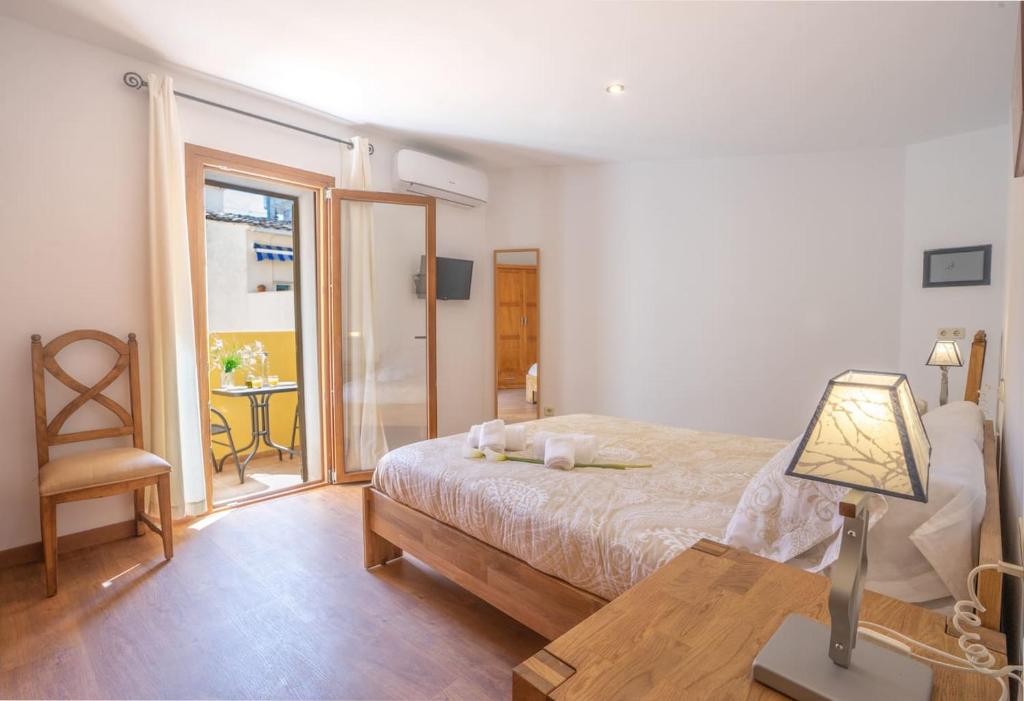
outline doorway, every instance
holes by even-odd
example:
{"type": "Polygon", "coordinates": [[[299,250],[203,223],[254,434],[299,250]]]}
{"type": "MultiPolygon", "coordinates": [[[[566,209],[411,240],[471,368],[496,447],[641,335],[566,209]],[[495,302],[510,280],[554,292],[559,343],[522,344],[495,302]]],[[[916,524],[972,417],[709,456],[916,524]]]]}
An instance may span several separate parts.
{"type": "Polygon", "coordinates": [[[330,257],[324,237],[324,193],[335,179],[190,145],[186,149],[189,233],[198,362],[207,468],[207,505],[212,509],[301,489],[329,480],[331,426],[325,418],[322,378],[330,374],[330,353],[323,350],[328,314],[326,272],[330,257]]]}
{"type": "Polygon", "coordinates": [[[303,314],[301,274],[303,218],[299,214],[300,194],[289,194],[292,188],[208,171],[204,186],[206,254],[207,334],[210,357],[210,396],[206,398],[211,416],[211,459],[213,463],[213,501],[215,506],[306,484],[309,478],[308,459],[304,449],[302,336],[303,314]]]}
{"type": "Polygon", "coordinates": [[[509,424],[539,418],[540,391],[539,344],[540,340],[539,249],[504,249],[494,251],[495,415],[509,424]]]}

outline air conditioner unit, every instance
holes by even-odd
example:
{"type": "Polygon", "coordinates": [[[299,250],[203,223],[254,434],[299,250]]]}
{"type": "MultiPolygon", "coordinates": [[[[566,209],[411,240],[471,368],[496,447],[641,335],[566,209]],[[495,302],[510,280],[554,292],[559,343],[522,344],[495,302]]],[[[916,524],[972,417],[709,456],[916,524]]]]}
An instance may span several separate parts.
{"type": "Polygon", "coordinates": [[[397,151],[394,164],[394,174],[399,186],[402,190],[418,194],[431,196],[461,205],[472,207],[487,202],[488,190],[488,182],[486,174],[480,171],[433,156],[410,150],[405,149],[397,151]]]}

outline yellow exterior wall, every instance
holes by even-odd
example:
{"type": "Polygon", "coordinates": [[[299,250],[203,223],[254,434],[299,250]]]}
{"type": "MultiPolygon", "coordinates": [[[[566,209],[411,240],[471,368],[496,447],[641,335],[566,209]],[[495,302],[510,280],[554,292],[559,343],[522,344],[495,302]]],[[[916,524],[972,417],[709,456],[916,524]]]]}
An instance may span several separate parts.
{"type": "MultiPolygon", "coordinates": [[[[294,331],[222,332],[212,331],[209,337],[222,340],[226,348],[235,348],[261,341],[269,357],[270,374],[278,376],[280,382],[297,382],[297,349],[294,331]]],[[[228,397],[211,394],[210,403],[225,415],[231,428],[231,432],[237,448],[241,449],[251,438],[250,402],[244,397],[228,397]]],[[[271,436],[274,442],[280,445],[289,446],[298,398],[298,392],[287,392],[273,395],[270,400],[271,436]]],[[[210,369],[210,390],[221,386],[221,373],[219,369],[210,369]]],[[[234,372],[234,385],[244,385],[246,372],[240,368],[234,372]]],[[[219,458],[230,451],[226,448],[214,444],[214,454],[219,458]]],[[[261,442],[259,450],[266,453],[269,449],[261,442]]],[[[296,445],[301,444],[301,431],[296,437],[296,445]]],[[[233,461],[228,461],[225,468],[233,468],[233,461]]],[[[219,436],[220,440],[226,441],[226,436],[219,436]]]]}

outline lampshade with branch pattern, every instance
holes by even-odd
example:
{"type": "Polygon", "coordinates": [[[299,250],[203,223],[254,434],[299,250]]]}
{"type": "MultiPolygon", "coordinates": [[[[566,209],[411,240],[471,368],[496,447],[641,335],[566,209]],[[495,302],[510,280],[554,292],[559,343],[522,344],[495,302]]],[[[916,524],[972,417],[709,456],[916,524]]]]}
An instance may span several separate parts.
{"type": "Polygon", "coordinates": [[[955,341],[949,341],[937,340],[934,345],[932,350],[926,363],[928,366],[951,367],[958,367],[963,365],[962,357],[958,346],[955,341]]]}
{"type": "Polygon", "coordinates": [[[785,474],[923,502],[927,501],[930,444],[906,376],[902,374],[850,370],[836,376],[830,382],[785,474]]]}

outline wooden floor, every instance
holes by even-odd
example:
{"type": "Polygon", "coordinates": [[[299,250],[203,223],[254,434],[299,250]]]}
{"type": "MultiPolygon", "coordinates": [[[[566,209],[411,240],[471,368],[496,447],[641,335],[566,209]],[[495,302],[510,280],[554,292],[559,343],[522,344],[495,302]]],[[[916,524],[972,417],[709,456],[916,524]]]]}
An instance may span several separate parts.
{"type": "Polygon", "coordinates": [[[284,489],[301,485],[301,457],[297,456],[290,459],[286,456],[280,461],[276,455],[255,457],[247,466],[244,483],[239,483],[236,465],[231,457],[226,461],[223,469],[220,473],[214,472],[213,479],[214,504],[218,504],[252,497],[274,490],[284,489]]]}
{"type": "Polygon", "coordinates": [[[22,698],[221,698],[476,699],[509,698],[512,667],[540,649],[546,641],[409,557],[369,572],[362,568],[359,487],[329,486],[220,513],[176,530],[175,559],[164,564],[158,538],[152,534],[60,556],[58,595],[44,599],[41,565],[35,564],[0,570],[0,696],[22,698]]]}
{"type": "Polygon", "coordinates": [[[538,419],[538,407],[526,399],[525,390],[520,388],[518,389],[504,389],[498,390],[498,417],[509,423],[515,423],[538,419]]]}

